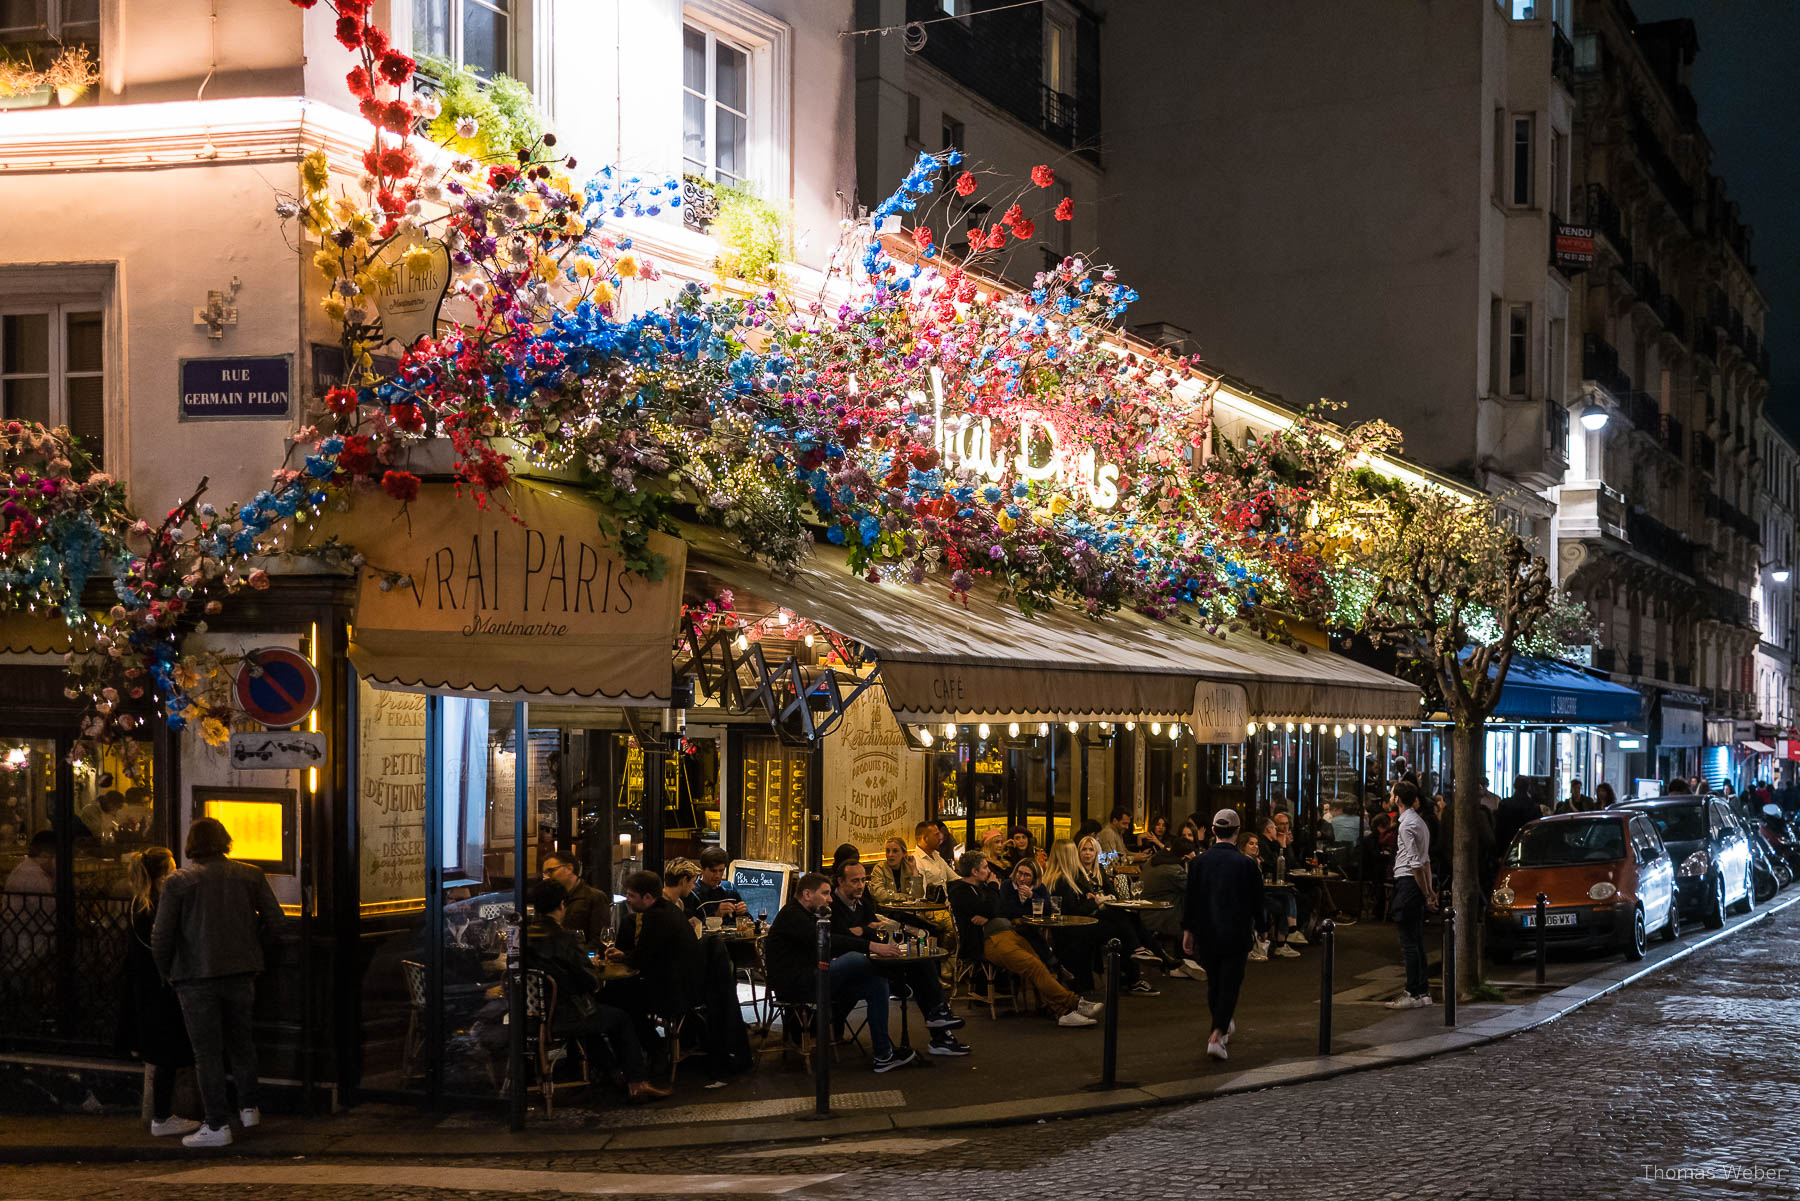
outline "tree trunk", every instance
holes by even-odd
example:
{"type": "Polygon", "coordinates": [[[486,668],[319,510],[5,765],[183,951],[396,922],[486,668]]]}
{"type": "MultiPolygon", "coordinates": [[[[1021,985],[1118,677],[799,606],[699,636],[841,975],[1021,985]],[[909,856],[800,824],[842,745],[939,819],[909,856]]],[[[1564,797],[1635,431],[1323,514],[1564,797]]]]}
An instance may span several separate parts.
{"type": "Polygon", "coordinates": [[[1453,904],[1456,917],[1456,986],[1459,999],[1466,999],[1486,975],[1480,955],[1480,934],[1485,915],[1485,901],[1480,885],[1479,843],[1477,826],[1485,720],[1477,719],[1471,722],[1459,721],[1451,728],[1454,775],[1452,870],[1453,874],[1453,904]]]}

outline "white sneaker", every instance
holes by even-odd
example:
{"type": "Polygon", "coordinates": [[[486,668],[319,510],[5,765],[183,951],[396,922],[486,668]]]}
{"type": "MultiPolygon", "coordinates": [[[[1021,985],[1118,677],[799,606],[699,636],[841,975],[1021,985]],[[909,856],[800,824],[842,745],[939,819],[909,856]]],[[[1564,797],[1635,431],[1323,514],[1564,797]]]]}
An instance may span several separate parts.
{"type": "Polygon", "coordinates": [[[186,1148],[201,1148],[222,1147],[232,1144],[233,1134],[228,1124],[218,1128],[203,1126],[183,1138],[182,1143],[186,1148]]]}
{"type": "Polygon", "coordinates": [[[1234,1018],[1229,1024],[1225,1033],[1219,1037],[1219,1041],[1223,1044],[1228,1045],[1231,1036],[1235,1034],[1236,1026],[1234,1018]]]}
{"type": "Polygon", "coordinates": [[[1414,1008],[1425,1008],[1433,1006],[1435,1002],[1429,993],[1414,996],[1412,1000],[1414,1008]]]}
{"type": "Polygon", "coordinates": [[[1132,953],[1131,958],[1142,961],[1154,963],[1160,962],[1160,958],[1154,951],[1147,947],[1140,947],[1132,953]]]}
{"type": "Polygon", "coordinates": [[[255,1128],[261,1124],[260,1107],[250,1107],[239,1110],[239,1117],[241,1126],[246,1129],[255,1128]]]}
{"type": "Polygon", "coordinates": [[[1181,970],[1189,978],[1198,982],[1206,981],[1206,973],[1202,966],[1192,959],[1184,958],[1181,962],[1181,970]]]}
{"type": "Polygon", "coordinates": [[[1087,1018],[1098,1018],[1104,1010],[1104,1003],[1084,1000],[1080,1000],[1077,1007],[1077,1011],[1087,1018]]]}
{"type": "Polygon", "coordinates": [[[1072,1028],[1092,1027],[1098,1024],[1092,1017],[1084,1015],[1078,1010],[1074,1010],[1060,1016],[1057,1020],[1057,1024],[1061,1027],[1072,1028]]]}
{"type": "Polygon", "coordinates": [[[153,1137],[186,1135],[201,1128],[202,1124],[198,1121],[172,1114],[168,1119],[153,1120],[150,1130],[153,1137]]]}
{"type": "Polygon", "coordinates": [[[1300,953],[1287,943],[1283,943],[1273,948],[1271,953],[1274,957],[1289,958],[1296,958],[1300,957],[1300,953]]]}
{"type": "Polygon", "coordinates": [[[1207,1054],[1215,1060],[1224,1061],[1228,1060],[1228,1052],[1225,1042],[1217,1036],[1209,1040],[1207,1047],[1207,1054]]]}
{"type": "Polygon", "coordinates": [[[1251,950],[1248,955],[1248,960],[1255,962],[1267,962],[1268,956],[1260,944],[1251,950]]]}

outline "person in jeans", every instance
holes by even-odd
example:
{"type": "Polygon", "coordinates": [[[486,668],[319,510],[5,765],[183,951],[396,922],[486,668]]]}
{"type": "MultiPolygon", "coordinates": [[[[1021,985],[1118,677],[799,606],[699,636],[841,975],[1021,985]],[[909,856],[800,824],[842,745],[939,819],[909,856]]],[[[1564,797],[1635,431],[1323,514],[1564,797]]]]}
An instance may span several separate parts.
{"type": "Polygon", "coordinates": [[[981,851],[964,852],[956,864],[958,878],[949,885],[949,902],[965,959],[981,960],[1029,980],[1061,1027],[1078,1028],[1094,1026],[1104,1004],[1084,1001],[1079,995],[1064,987],[1039,955],[1000,913],[1001,892],[993,887],[992,865],[981,851]]]}
{"type": "Polygon", "coordinates": [[[1395,1010],[1431,1006],[1423,944],[1424,911],[1437,909],[1436,893],[1432,883],[1429,830],[1418,810],[1421,794],[1416,786],[1404,780],[1395,786],[1394,797],[1400,808],[1393,875],[1392,915],[1396,922],[1405,970],[1405,992],[1387,1006],[1395,1010]]]}
{"type": "Polygon", "coordinates": [[[239,1122],[247,1130],[260,1124],[256,1054],[252,1030],[255,976],[264,969],[263,941],[283,923],[279,905],[261,869],[227,858],[233,840],[219,820],[203,816],[191,824],[184,849],[189,865],[173,875],[165,886],[152,930],[151,949],[157,969],[174,984],[193,1049],[205,1124],[182,1139],[187,1147],[221,1147],[233,1142],[226,1077],[227,1060],[236,1086],[239,1122]]]}
{"type": "MultiPolygon", "coordinates": [[[[868,878],[863,864],[854,860],[834,865],[831,913],[833,946],[869,954],[879,941],[899,935],[903,927],[898,921],[880,916],[866,888],[868,878]]],[[[889,976],[911,987],[930,1032],[930,1054],[946,1056],[967,1056],[970,1050],[950,1033],[966,1023],[953,1013],[944,995],[936,964],[930,960],[913,960],[889,976]]]]}
{"type": "Polygon", "coordinates": [[[202,1122],[173,1113],[177,1071],[195,1063],[178,998],[171,985],[157,969],[151,951],[152,932],[164,888],[176,870],[173,852],[165,847],[151,846],[129,860],[128,875],[132,891],[130,939],[126,942],[125,973],[128,1000],[121,1015],[120,1043],[151,1067],[153,1105],[151,1131],[152,1136],[184,1136],[200,1129],[202,1122]]]}
{"type": "MultiPolygon", "coordinates": [[[[793,896],[781,909],[770,926],[764,946],[767,977],[772,992],[783,1004],[794,1005],[816,998],[816,923],[832,903],[832,881],[822,873],[808,872],[795,882],[793,896]]],[[[867,1004],[867,1023],[875,1053],[873,1069],[880,1074],[916,1061],[918,1055],[910,1048],[895,1048],[888,1034],[890,991],[887,980],[869,968],[870,957],[899,958],[901,948],[892,944],[861,941],[866,950],[859,948],[855,939],[833,932],[830,938],[829,986],[832,1012],[839,1017],[847,1015],[859,1000],[867,1004]]],[[[829,1032],[818,1031],[821,1047],[829,1032]]]]}
{"type": "Polygon", "coordinates": [[[1254,938],[1254,927],[1264,911],[1262,876],[1256,860],[1241,852],[1236,844],[1241,821],[1234,809],[1221,809],[1213,816],[1213,845],[1205,854],[1191,860],[1182,914],[1182,946],[1185,955],[1197,959],[1204,970],[1211,1021],[1206,1053],[1216,1060],[1228,1060],[1227,1042],[1235,1031],[1234,1013],[1254,938]]]}

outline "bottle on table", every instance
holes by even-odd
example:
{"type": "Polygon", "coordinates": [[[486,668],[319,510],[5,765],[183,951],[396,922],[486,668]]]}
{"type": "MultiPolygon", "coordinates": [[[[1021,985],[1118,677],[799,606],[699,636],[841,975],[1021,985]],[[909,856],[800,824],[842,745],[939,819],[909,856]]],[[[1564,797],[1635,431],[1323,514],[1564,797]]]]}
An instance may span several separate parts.
{"type": "Polygon", "coordinates": [[[1287,875],[1287,858],[1284,850],[1278,852],[1275,865],[1275,883],[1285,883],[1287,875]]]}

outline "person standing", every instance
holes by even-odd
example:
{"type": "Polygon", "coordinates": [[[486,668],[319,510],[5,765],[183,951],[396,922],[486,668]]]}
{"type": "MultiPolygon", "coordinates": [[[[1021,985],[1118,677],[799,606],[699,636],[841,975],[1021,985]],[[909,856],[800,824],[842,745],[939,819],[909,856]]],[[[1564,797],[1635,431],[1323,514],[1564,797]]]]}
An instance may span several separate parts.
{"type": "Polygon", "coordinates": [[[1264,907],[1262,875],[1257,862],[1239,851],[1237,844],[1241,820],[1233,809],[1220,809],[1211,823],[1215,838],[1208,852],[1190,861],[1182,924],[1183,954],[1198,961],[1205,973],[1211,1022],[1206,1054],[1217,1060],[1228,1060],[1227,1044],[1235,1028],[1233,1015],[1244,977],[1247,957],[1253,945],[1255,924],[1264,907]]]}
{"type": "Polygon", "coordinates": [[[1595,802],[1583,792],[1581,779],[1571,779],[1569,795],[1557,806],[1557,812],[1561,813],[1590,811],[1596,808],[1595,802]]]}
{"type": "Polygon", "coordinates": [[[201,1122],[174,1113],[174,1091],[178,1070],[195,1064],[177,993],[157,969],[151,948],[155,919],[165,886],[176,869],[172,850],[156,845],[131,858],[128,871],[131,888],[131,937],[127,943],[124,969],[128,999],[121,1016],[121,1045],[151,1067],[152,1101],[152,1136],[187,1135],[201,1128],[201,1122]]]}
{"type": "Polygon", "coordinates": [[[1394,794],[1401,811],[1396,843],[1391,910],[1396,923],[1405,969],[1405,990],[1401,997],[1387,1004],[1390,1009],[1406,1009],[1431,1006],[1422,936],[1425,910],[1437,910],[1438,904],[1431,871],[1429,831],[1418,811],[1420,796],[1416,787],[1405,781],[1395,786],[1394,794]]]}
{"type": "Polygon", "coordinates": [[[228,1058],[236,1087],[239,1120],[245,1130],[260,1125],[256,1052],[252,1028],[255,976],[264,969],[263,941],[283,923],[280,908],[262,870],[227,858],[233,840],[219,820],[203,816],[191,824],[184,849],[190,865],[173,874],[164,888],[152,930],[152,952],[158,971],[174,984],[194,1052],[198,1082],[205,1111],[205,1125],[182,1138],[184,1147],[220,1147],[233,1142],[225,1066],[228,1058]]]}

